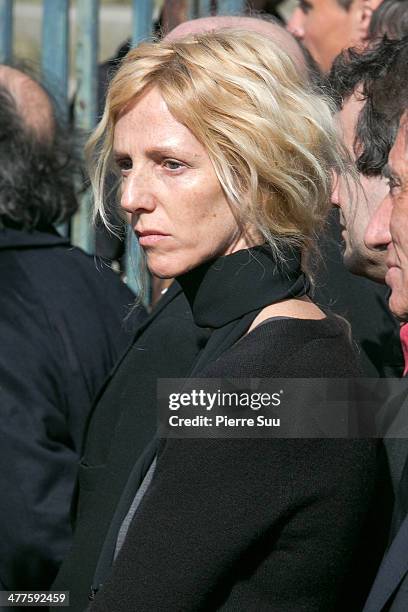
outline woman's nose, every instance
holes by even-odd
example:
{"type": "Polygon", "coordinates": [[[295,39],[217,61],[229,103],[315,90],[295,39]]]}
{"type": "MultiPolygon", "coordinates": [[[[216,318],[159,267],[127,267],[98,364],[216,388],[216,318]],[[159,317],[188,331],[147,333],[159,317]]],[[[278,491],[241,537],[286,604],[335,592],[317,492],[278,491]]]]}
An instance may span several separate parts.
{"type": "Polygon", "coordinates": [[[155,199],[152,186],[152,182],[145,173],[133,171],[126,178],[123,185],[120,205],[123,210],[132,215],[139,214],[143,211],[151,212],[155,206],[155,199]]]}

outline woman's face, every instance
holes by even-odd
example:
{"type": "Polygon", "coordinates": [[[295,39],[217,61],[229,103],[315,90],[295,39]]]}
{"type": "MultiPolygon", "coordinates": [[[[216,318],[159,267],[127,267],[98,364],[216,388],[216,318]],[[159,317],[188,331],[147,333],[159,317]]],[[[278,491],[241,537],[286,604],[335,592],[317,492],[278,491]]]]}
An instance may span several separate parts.
{"type": "Polygon", "coordinates": [[[115,127],[114,138],[114,154],[116,163],[122,175],[121,206],[128,214],[129,220],[147,257],[148,267],[153,274],[163,278],[171,278],[182,274],[213,257],[229,254],[254,244],[247,244],[227,202],[206,150],[189,130],[172,116],[158,89],[154,88],[149,90],[120,117],[115,127]]]}

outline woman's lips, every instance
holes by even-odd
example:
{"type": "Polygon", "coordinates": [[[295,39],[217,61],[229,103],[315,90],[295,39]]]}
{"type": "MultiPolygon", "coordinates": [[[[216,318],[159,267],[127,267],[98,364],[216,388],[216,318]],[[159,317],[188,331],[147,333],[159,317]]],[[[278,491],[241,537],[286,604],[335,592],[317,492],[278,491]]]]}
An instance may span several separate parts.
{"type": "Polygon", "coordinates": [[[137,235],[139,240],[139,244],[142,246],[151,246],[164,239],[168,237],[168,235],[159,232],[155,230],[143,231],[140,232],[136,230],[137,235]]]}

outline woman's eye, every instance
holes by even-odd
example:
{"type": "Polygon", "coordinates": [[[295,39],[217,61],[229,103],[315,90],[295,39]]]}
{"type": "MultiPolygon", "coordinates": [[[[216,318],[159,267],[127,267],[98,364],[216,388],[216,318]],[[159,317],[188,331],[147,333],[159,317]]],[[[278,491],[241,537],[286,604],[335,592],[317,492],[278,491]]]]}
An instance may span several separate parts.
{"type": "Polygon", "coordinates": [[[169,159],[165,159],[163,162],[163,166],[168,169],[171,170],[177,170],[185,166],[184,165],[184,164],[176,160],[169,159]]]}
{"type": "Polygon", "coordinates": [[[132,162],[129,158],[125,158],[123,159],[119,159],[115,162],[118,168],[121,172],[125,172],[131,170],[132,166],[132,162]]]}

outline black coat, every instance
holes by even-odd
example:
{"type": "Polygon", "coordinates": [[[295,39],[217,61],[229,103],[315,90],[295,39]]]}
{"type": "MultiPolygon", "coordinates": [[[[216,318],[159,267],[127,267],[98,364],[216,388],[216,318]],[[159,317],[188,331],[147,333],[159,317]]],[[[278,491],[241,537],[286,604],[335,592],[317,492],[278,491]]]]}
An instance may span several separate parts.
{"type": "Polygon", "coordinates": [[[97,561],[110,521],[133,466],[156,432],[157,418],[155,407],[157,396],[156,383],[158,377],[182,378],[188,375],[195,360],[208,339],[208,330],[198,328],[194,323],[188,303],[179,286],[173,285],[155,309],[137,331],[134,343],[128,349],[107,380],[93,411],[88,430],[85,454],[79,467],[79,497],[73,546],[58,575],[52,589],[64,590],[68,584],[72,610],[79,611],[86,607],[97,561]]]}
{"type": "MultiPolygon", "coordinates": [[[[341,592],[352,571],[359,537],[373,493],[375,444],[365,441],[343,440],[167,440],[160,445],[154,478],[134,517],[122,549],[90,609],[97,611],[144,612],[212,610],[273,610],[279,612],[331,610],[341,601],[341,592]]],[[[87,597],[110,523],[133,466],[155,429],[155,380],[159,377],[182,377],[192,371],[196,377],[331,377],[354,376],[358,370],[351,347],[343,329],[333,320],[307,322],[299,320],[266,323],[237,343],[262,305],[270,302],[261,289],[273,285],[267,260],[259,264],[258,256],[238,262],[238,268],[208,283],[208,275],[198,287],[206,287],[198,299],[192,282],[193,318],[185,297],[174,287],[140,331],[136,341],[104,389],[92,419],[80,474],[80,502],[74,546],[52,588],[71,591],[71,610],[79,612],[89,604],[87,597]],[[207,327],[213,328],[207,343],[204,334],[207,327]],[[197,328],[202,330],[201,349],[197,328]]],[[[346,588],[359,603],[358,590],[367,587],[360,572],[358,589],[346,588]]],[[[216,263],[212,271],[224,270],[216,263]]]]}
{"type": "MultiPolygon", "coordinates": [[[[114,564],[110,575],[91,607],[92,612],[148,612],[213,610],[282,612],[359,611],[374,571],[368,576],[369,554],[361,561],[358,543],[373,494],[375,445],[365,440],[284,439],[196,440],[172,439],[161,444],[154,478],[133,520],[123,547],[114,564]]],[[[347,354],[345,337],[331,321],[321,322],[286,321],[261,326],[201,373],[202,377],[231,378],[306,376],[318,375],[324,369],[328,376],[352,375],[351,353],[347,354]]]]}
{"type": "Polygon", "coordinates": [[[406,612],[408,608],[408,469],[408,402],[406,390],[401,391],[402,386],[385,407],[384,413],[387,418],[393,417],[392,422],[388,425],[384,442],[388,460],[394,497],[393,521],[388,549],[385,554],[365,606],[363,612],[406,612]]]}
{"type": "Polygon", "coordinates": [[[95,396],[118,357],[132,337],[122,323],[134,296],[112,271],[101,264],[96,266],[93,258],[70,246],[68,240],[53,233],[29,232],[8,229],[0,231],[0,530],[0,581],[5,589],[48,589],[71,541],[69,510],[86,421],[95,396]]]}

